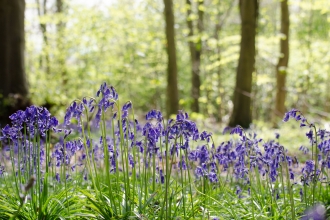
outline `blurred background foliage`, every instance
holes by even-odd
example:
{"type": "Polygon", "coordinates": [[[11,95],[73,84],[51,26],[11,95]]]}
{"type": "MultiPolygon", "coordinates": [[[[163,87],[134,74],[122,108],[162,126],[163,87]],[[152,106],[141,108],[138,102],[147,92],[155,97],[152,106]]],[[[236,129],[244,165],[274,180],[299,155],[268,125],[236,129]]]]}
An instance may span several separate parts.
{"type": "MultiPolygon", "coordinates": [[[[102,82],[107,81],[117,89],[122,101],[132,100],[135,110],[145,112],[153,108],[165,111],[166,79],[166,41],[164,29],[163,1],[156,0],[26,0],[25,22],[26,38],[26,71],[30,87],[30,92],[33,103],[41,105],[49,105],[54,114],[62,115],[66,106],[77,97],[92,96],[102,82]]],[[[174,3],[178,72],[179,103],[181,108],[189,112],[191,101],[191,65],[188,42],[202,40],[203,50],[200,69],[201,86],[200,113],[192,116],[201,119],[208,118],[218,122],[228,123],[233,104],[232,100],[239,54],[240,32],[240,23],[238,1],[228,0],[205,0],[203,7],[198,9],[204,11],[204,31],[188,38],[189,30],[187,24],[187,9],[186,0],[176,0],[174,3]]],[[[329,118],[330,106],[330,46],[330,5],[328,0],[290,0],[289,4],[290,16],[290,55],[287,79],[287,90],[286,107],[299,109],[323,120],[329,118]]],[[[257,51],[252,93],[252,113],[254,121],[271,121],[275,99],[276,77],[276,66],[279,55],[280,27],[280,0],[260,0],[256,46],[257,51]]],[[[198,19],[196,7],[193,7],[192,13],[188,19],[194,20],[198,19]]],[[[197,0],[191,2],[197,6],[197,0]]]]}

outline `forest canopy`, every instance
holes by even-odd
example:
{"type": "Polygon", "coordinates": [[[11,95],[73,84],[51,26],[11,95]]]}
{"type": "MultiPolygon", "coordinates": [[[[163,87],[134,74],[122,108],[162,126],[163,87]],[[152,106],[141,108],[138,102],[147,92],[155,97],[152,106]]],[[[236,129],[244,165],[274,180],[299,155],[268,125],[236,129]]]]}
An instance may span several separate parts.
{"type": "MultiPolygon", "coordinates": [[[[132,100],[137,110],[146,111],[150,109],[166,109],[167,65],[167,43],[165,31],[164,5],[162,1],[143,0],[139,1],[124,0],[100,1],[26,0],[25,21],[26,52],[25,50],[26,70],[32,102],[41,105],[50,104],[54,111],[62,111],[70,100],[85,95],[90,95],[102,82],[107,81],[116,87],[125,100],[132,100]]],[[[290,22],[289,35],[283,34],[281,30],[281,1],[273,0],[258,1],[255,43],[255,63],[252,75],[251,91],[249,95],[251,102],[250,110],[253,120],[271,121],[274,116],[278,71],[285,71],[286,76],[285,93],[285,109],[297,108],[322,117],[328,117],[330,108],[330,71],[329,66],[330,6],[326,0],[308,1],[287,1],[290,22]],[[287,66],[278,66],[278,61],[283,54],[280,49],[281,40],[288,38],[290,56],[287,66]]],[[[198,113],[202,117],[213,118],[221,122],[228,123],[232,112],[237,68],[240,54],[241,24],[239,1],[201,0],[181,0],[173,2],[178,88],[178,100],[179,108],[198,113]],[[193,83],[194,72],[199,78],[199,83],[193,83]],[[194,94],[192,85],[199,89],[194,94]],[[199,62],[196,70],[195,62],[199,62]]]]}

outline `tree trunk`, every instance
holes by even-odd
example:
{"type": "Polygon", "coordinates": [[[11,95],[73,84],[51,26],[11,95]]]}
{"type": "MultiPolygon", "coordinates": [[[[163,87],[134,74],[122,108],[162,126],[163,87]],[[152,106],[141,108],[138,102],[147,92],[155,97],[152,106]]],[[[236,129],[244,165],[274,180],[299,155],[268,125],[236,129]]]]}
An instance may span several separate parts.
{"type": "Polygon", "coordinates": [[[234,106],[232,114],[230,119],[229,126],[233,127],[237,125],[240,125],[245,128],[249,127],[252,121],[251,102],[252,79],[252,75],[254,70],[255,58],[255,42],[257,22],[258,8],[258,0],[249,1],[247,0],[241,0],[239,1],[241,20],[242,21],[241,28],[241,33],[240,54],[239,61],[237,69],[236,82],[234,94],[234,106]]]}
{"type": "Polygon", "coordinates": [[[1,0],[0,3],[0,80],[0,95],[1,93],[0,102],[0,126],[4,126],[9,121],[8,116],[18,109],[25,108],[29,103],[27,96],[28,96],[28,88],[25,74],[24,63],[24,49],[25,45],[24,30],[24,22],[25,0],[1,0]]]}
{"type": "MultiPolygon", "coordinates": [[[[326,95],[325,100],[324,111],[328,113],[330,113],[330,92],[326,92],[325,97],[326,95]]],[[[330,91],[330,70],[327,71],[326,91],[330,91]]],[[[327,20],[330,21],[330,14],[327,15],[327,20]]],[[[328,31],[330,28],[330,23],[328,23],[328,27],[327,25],[328,31]]],[[[330,60],[327,61],[330,63],[330,60]]]]}
{"type": "MultiPolygon", "coordinates": [[[[43,36],[44,46],[44,56],[46,64],[46,72],[47,76],[49,76],[51,71],[50,68],[50,60],[49,49],[49,45],[47,29],[47,25],[44,23],[39,22],[39,25],[43,36]]],[[[39,18],[46,15],[47,13],[47,0],[43,0],[42,5],[42,7],[39,1],[40,0],[37,0],[37,9],[39,18]]],[[[42,56],[41,58],[40,57],[42,63],[42,56]]]]}
{"type": "Polygon", "coordinates": [[[66,66],[65,64],[66,60],[66,54],[64,50],[64,45],[63,41],[64,35],[65,24],[62,20],[62,15],[64,12],[64,5],[63,0],[56,0],[56,12],[60,17],[59,21],[56,26],[57,32],[56,40],[57,46],[58,51],[59,49],[58,67],[62,77],[62,83],[64,90],[65,94],[67,92],[66,89],[65,85],[66,85],[68,80],[66,66]]]}
{"type": "MultiPolygon", "coordinates": [[[[222,87],[222,68],[220,64],[221,62],[221,47],[219,43],[219,36],[223,26],[225,24],[226,20],[229,16],[235,4],[235,1],[232,1],[229,6],[229,7],[222,17],[220,11],[216,12],[218,13],[217,17],[218,22],[215,26],[214,38],[216,39],[217,43],[216,49],[216,53],[218,57],[218,59],[217,59],[219,63],[217,70],[218,90],[218,95],[220,98],[220,102],[218,105],[218,113],[216,117],[217,122],[222,122],[222,118],[224,114],[225,115],[223,107],[224,97],[224,93],[222,87]]],[[[220,9],[220,4],[216,7],[220,9]]]]}
{"type": "Polygon", "coordinates": [[[285,87],[286,81],[287,70],[289,58],[289,14],[288,1],[286,0],[282,0],[281,3],[281,36],[282,34],[280,41],[280,55],[277,66],[276,67],[276,72],[277,86],[276,91],[275,112],[275,116],[282,117],[283,117],[286,111],[285,107],[286,89],[285,87]]]}
{"type": "Polygon", "coordinates": [[[174,21],[173,4],[172,0],[164,0],[164,4],[165,6],[164,11],[166,26],[165,30],[166,34],[167,44],[168,64],[167,73],[167,94],[166,98],[167,118],[172,114],[177,114],[179,107],[178,95],[177,76],[176,50],[175,39],[174,21]]]}
{"type": "Polygon", "coordinates": [[[198,2],[198,18],[197,23],[198,35],[198,41],[195,43],[190,39],[194,37],[194,27],[193,22],[190,17],[191,17],[192,11],[192,5],[191,0],[186,0],[187,8],[188,6],[187,13],[187,22],[189,30],[189,47],[191,56],[192,72],[192,86],[191,90],[192,100],[191,108],[192,112],[200,112],[199,104],[200,90],[201,81],[200,78],[200,65],[201,61],[202,45],[201,34],[203,30],[203,21],[204,13],[203,8],[204,2],[203,0],[199,1],[198,2]]]}

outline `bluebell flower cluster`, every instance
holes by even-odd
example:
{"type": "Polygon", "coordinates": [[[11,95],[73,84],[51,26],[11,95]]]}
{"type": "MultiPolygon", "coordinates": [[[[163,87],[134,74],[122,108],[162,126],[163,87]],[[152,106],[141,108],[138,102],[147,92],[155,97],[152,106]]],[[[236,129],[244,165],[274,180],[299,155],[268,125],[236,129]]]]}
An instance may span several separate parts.
{"type": "Polygon", "coordinates": [[[94,111],[95,107],[95,99],[93,98],[88,99],[84,97],[82,100],[83,101],[73,101],[67,109],[65,115],[64,120],[64,124],[66,125],[70,125],[72,117],[73,118],[74,118],[78,121],[78,125],[81,126],[81,118],[83,117],[84,113],[86,110],[90,113],[92,113],[94,111]]]}
{"type": "MultiPolygon", "coordinates": [[[[124,138],[130,141],[130,147],[137,147],[142,156],[146,152],[149,157],[155,155],[158,160],[157,164],[161,164],[166,152],[162,150],[167,137],[170,147],[170,155],[177,157],[177,168],[185,170],[193,168],[196,178],[206,177],[212,183],[218,182],[219,172],[228,172],[229,167],[233,167],[235,177],[249,182],[248,173],[257,168],[259,173],[273,182],[277,180],[280,168],[286,161],[289,165],[290,179],[294,180],[295,176],[292,168],[293,164],[291,156],[286,156],[286,152],[283,147],[273,140],[262,144],[262,151],[259,145],[262,141],[253,134],[246,136],[243,129],[239,126],[231,129],[230,134],[239,134],[240,138],[237,142],[232,140],[222,143],[216,148],[212,142],[212,133],[204,131],[200,133],[195,123],[189,119],[187,112],[179,111],[175,120],[170,119],[164,128],[164,118],[159,110],[151,110],[146,115],[147,121],[141,130],[141,134],[134,134],[132,127],[139,125],[137,121],[131,122],[127,119],[128,112],[132,105],[131,101],[122,106],[122,122],[115,115],[109,120],[116,120],[115,137],[107,137],[105,146],[108,146],[109,158],[112,171],[116,170],[116,160],[120,156],[119,148],[120,138],[119,123],[122,123],[124,138]],[[206,142],[204,144],[191,148],[192,142],[206,142]],[[184,156],[179,157],[179,150],[187,154],[187,162],[184,156]],[[117,144],[117,152],[114,152],[114,144],[117,144]],[[181,136],[183,142],[177,142],[181,136]],[[191,166],[187,164],[196,164],[196,166],[191,166]]],[[[55,167],[70,166],[71,172],[83,164],[87,154],[96,161],[104,160],[103,137],[100,138],[100,146],[94,144],[92,139],[87,139],[87,146],[90,152],[85,152],[82,140],[63,142],[73,130],[66,129],[61,142],[56,144],[52,153],[53,162],[55,167]],[[79,162],[72,163],[72,157],[79,152],[79,162]]],[[[31,107],[24,111],[20,111],[12,115],[13,126],[7,126],[2,129],[1,140],[9,139],[16,140],[22,137],[22,131],[25,126],[29,134],[34,134],[36,129],[42,137],[50,129],[56,130],[58,123],[55,118],[50,116],[49,112],[43,108],[31,107]]],[[[69,107],[65,116],[65,124],[69,125],[73,117],[79,122],[86,108],[91,113],[98,106],[97,118],[101,119],[99,111],[104,111],[108,108],[112,107],[119,96],[113,87],[102,84],[97,94],[101,99],[98,104],[93,98],[89,99],[83,98],[82,102],[73,102],[69,107]]],[[[330,150],[328,138],[330,134],[321,129],[317,134],[323,141],[317,145],[322,155],[328,155],[330,150]]],[[[307,121],[298,110],[292,110],[286,114],[284,122],[292,118],[307,124],[307,121]]],[[[313,175],[313,167],[309,161],[302,170],[302,174],[305,184],[313,175]]],[[[133,168],[138,163],[129,149],[128,157],[129,165],[133,168]]],[[[330,167],[330,157],[322,156],[322,162],[325,166],[330,167]]],[[[305,135],[310,139],[314,139],[313,132],[309,132],[305,135]]],[[[159,169],[158,173],[160,179],[164,178],[163,170],[159,169]]],[[[40,154],[44,159],[44,150],[40,154]]],[[[275,136],[278,140],[279,133],[275,136]]],[[[147,160],[144,164],[149,164],[147,160]]]]}
{"type": "Polygon", "coordinates": [[[95,117],[96,119],[96,123],[98,126],[101,119],[102,112],[106,112],[110,107],[112,110],[115,104],[118,99],[118,94],[113,86],[109,86],[105,83],[103,83],[100,87],[100,88],[97,92],[97,97],[100,97],[101,99],[98,103],[98,110],[95,117]]]}
{"type": "Polygon", "coordinates": [[[163,121],[163,117],[161,112],[157,110],[153,110],[149,111],[146,115],[146,120],[150,120],[154,119],[158,121],[158,122],[162,122],[163,121]]]}
{"type": "Polygon", "coordinates": [[[127,118],[128,114],[128,110],[132,108],[132,104],[130,101],[128,102],[127,103],[123,105],[122,110],[122,118],[127,118]]]}
{"type": "Polygon", "coordinates": [[[24,111],[20,110],[10,116],[11,121],[11,125],[7,125],[3,128],[1,130],[0,140],[4,150],[1,157],[11,160],[16,174],[27,175],[26,177],[29,178],[37,172],[39,166],[44,164],[46,160],[45,142],[50,136],[50,132],[59,132],[62,130],[58,128],[58,120],[50,114],[50,113],[45,107],[30,106],[24,111]]]}
{"type": "Polygon", "coordinates": [[[83,144],[81,140],[73,140],[71,141],[63,142],[59,142],[54,146],[54,150],[52,154],[52,158],[54,159],[54,163],[56,167],[60,167],[62,165],[66,166],[70,166],[72,171],[74,171],[77,165],[82,167],[83,163],[75,164],[77,163],[72,163],[72,159],[77,153],[78,152],[82,152],[83,146],[83,144]]]}
{"type": "MultiPolygon", "coordinates": [[[[132,102],[127,102],[121,107],[117,106],[118,94],[114,88],[104,83],[97,92],[97,99],[91,98],[84,98],[80,101],[72,101],[65,114],[64,123],[59,130],[57,118],[51,116],[46,108],[32,106],[23,111],[19,111],[10,116],[13,125],[7,125],[1,130],[0,141],[4,143],[0,158],[14,162],[15,172],[35,174],[37,165],[43,169],[47,160],[52,170],[52,181],[56,184],[62,184],[64,180],[71,181],[73,174],[80,175],[82,179],[88,180],[89,175],[87,167],[92,165],[94,170],[104,170],[105,166],[109,165],[107,173],[119,173],[128,168],[125,178],[135,172],[138,182],[142,176],[141,171],[146,172],[153,171],[153,176],[160,188],[164,187],[169,173],[174,176],[191,174],[195,176],[193,182],[197,185],[205,181],[214,188],[220,186],[223,173],[232,175],[235,182],[233,190],[239,198],[249,195],[253,192],[249,185],[258,176],[274,186],[280,176],[287,168],[289,184],[297,183],[300,175],[300,182],[305,186],[316,180],[321,180],[322,169],[330,169],[330,133],[325,130],[316,131],[314,125],[308,122],[299,110],[293,109],[285,114],[283,121],[287,121],[292,118],[299,122],[301,127],[311,128],[305,135],[318,150],[317,160],[309,160],[304,164],[300,173],[296,173],[298,160],[288,152],[279,142],[280,133],[275,133],[275,140],[265,141],[260,138],[254,133],[246,133],[242,127],[226,128],[224,132],[234,135],[232,139],[215,145],[211,132],[205,131],[200,132],[195,122],[190,119],[188,113],[180,110],[174,119],[165,120],[161,112],[157,110],[151,110],[145,116],[146,122],[141,126],[137,120],[130,121],[129,113],[132,108],[132,102]],[[78,128],[84,126],[91,126],[89,117],[94,115],[95,127],[99,127],[101,120],[108,120],[101,124],[103,131],[91,134],[87,132],[79,134],[80,138],[74,138],[75,130],[71,123],[74,118],[78,123],[78,128]],[[50,131],[64,131],[56,144],[45,143],[44,139],[50,131]],[[25,166],[29,160],[33,166],[25,166]],[[37,138],[40,142],[36,143],[37,138]]],[[[281,189],[277,188],[271,191],[275,199],[281,199],[281,189]]],[[[0,177],[4,176],[5,168],[0,161],[0,177]]],[[[310,153],[309,148],[300,147],[305,154],[310,153]]],[[[44,178],[42,169],[39,178],[44,178]]],[[[152,175],[146,174],[148,178],[152,175]]]]}
{"type": "Polygon", "coordinates": [[[305,162],[305,166],[302,169],[302,174],[301,179],[302,183],[308,185],[312,182],[319,176],[320,172],[320,171],[318,168],[315,173],[315,161],[311,160],[309,160],[305,162]]]}
{"type": "Polygon", "coordinates": [[[35,135],[39,135],[44,137],[48,131],[52,130],[56,132],[59,130],[57,130],[58,120],[52,116],[46,108],[42,107],[31,106],[24,111],[20,110],[9,117],[12,121],[12,125],[6,125],[2,130],[1,141],[8,138],[13,141],[17,141],[18,138],[22,138],[25,128],[27,133],[30,137],[34,137],[35,135]]]}
{"type": "Polygon", "coordinates": [[[308,123],[307,119],[304,116],[301,112],[302,111],[300,111],[296,109],[291,109],[290,111],[286,112],[284,117],[283,120],[285,122],[289,121],[290,118],[296,119],[295,120],[300,122],[300,127],[304,127],[307,126],[312,127],[315,125],[312,123],[308,123]]]}
{"type": "Polygon", "coordinates": [[[168,127],[166,131],[167,134],[169,139],[174,139],[181,136],[186,140],[192,139],[193,141],[199,140],[199,133],[198,129],[196,125],[193,121],[189,120],[189,116],[186,112],[180,111],[179,112],[176,117],[176,120],[174,121],[170,119],[168,123],[168,127]]]}

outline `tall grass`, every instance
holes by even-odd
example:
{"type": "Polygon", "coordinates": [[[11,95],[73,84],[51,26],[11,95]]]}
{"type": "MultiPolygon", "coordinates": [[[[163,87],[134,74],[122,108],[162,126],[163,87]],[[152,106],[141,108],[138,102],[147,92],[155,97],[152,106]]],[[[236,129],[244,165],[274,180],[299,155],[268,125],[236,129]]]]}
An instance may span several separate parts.
{"type": "Polygon", "coordinates": [[[318,129],[313,123],[309,123],[299,111],[293,109],[285,115],[284,122],[292,118],[300,122],[300,126],[308,130],[306,135],[311,144],[309,152],[302,146],[311,159],[300,165],[298,159],[281,144],[278,136],[272,140],[263,140],[253,133],[247,133],[240,127],[224,129],[232,134],[232,140],[218,144],[214,143],[212,133],[200,130],[184,111],[180,111],[174,119],[165,120],[159,110],[152,110],[147,113],[143,125],[136,120],[131,101],[121,105],[116,89],[103,83],[95,98],[86,97],[72,102],[66,112],[64,124],[58,125],[58,121],[44,108],[32,106],[11,116],[12,124],[3,128],[1,137],[0,192],[0,219],[198,219],[298,219],[308,215],[314,211],[305,212],[308,208],[321,203],[326,207],[330,204],[328,177],[330,164],[330,148],[329,131],[318,129]]]}

